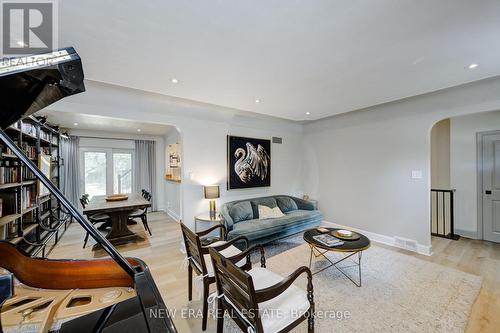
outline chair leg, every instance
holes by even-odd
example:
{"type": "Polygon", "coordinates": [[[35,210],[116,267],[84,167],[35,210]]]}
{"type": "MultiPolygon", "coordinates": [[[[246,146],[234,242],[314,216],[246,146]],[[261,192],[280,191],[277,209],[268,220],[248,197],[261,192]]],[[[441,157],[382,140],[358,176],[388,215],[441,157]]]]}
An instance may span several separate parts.
{"type": "Polygon", "coordinates": [[[192,299],[192,286],[193,270],[190,264],[188,267],[188,301],[191,301],[192,299]]]}
{"type": "Polygon", "coordinates": [[[308,333],[314,333],[314,315],[311,313],[310,312],[308,319],[308,333]]]}
{"type": "Polygon", "coordinates": [[[150,236],[152,236],[152,234],[147,222],[147,218],[148,217],[145,216],[141,217],[141,219],[143,223],[145,229],[149,232],[150,236]]]}
{"type": "Polygon", "coordinates": [[[224,312],[222,302],[219,298],[218,302],[217,315],[217,333],[223,333],[224,319],[224,312]]]}
{"type": "Polygon", "coordinates": [[[89,237],[89,233],[87,231],[84,241],[83,248],[85,248],[89,237]]]}
{"type": "Polygon", "coordinates": [[[203,304],[203,311],[202,316],[203,314],[202,323],[202,331],[205,331],[207,327],[208,311],[208,301],[207,301],[209,294],[209,285],[204,278],[203,285],[203,300],[202,298],[203,304]]]}

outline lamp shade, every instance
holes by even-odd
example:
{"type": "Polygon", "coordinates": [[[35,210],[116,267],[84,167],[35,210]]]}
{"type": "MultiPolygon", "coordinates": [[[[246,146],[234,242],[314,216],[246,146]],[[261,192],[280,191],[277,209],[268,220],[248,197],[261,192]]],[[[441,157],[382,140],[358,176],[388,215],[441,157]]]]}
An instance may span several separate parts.
{"type": "Polygon", "coordinates": [[[218,185],[214,185],[210,186],[204,186],[204,198],[207,199],[216,199],[220,197],[220,190],[218,185]]]}

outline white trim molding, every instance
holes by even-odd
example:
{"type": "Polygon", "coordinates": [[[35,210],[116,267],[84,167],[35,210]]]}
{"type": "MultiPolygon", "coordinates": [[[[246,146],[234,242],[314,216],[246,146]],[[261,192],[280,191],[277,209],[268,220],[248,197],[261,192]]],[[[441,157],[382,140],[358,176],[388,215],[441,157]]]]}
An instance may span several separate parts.
{"type": "Polygon", "coordinates": [[[432,256],[432,245],[426,246],[428,245],[419,244],[417,241],[395,236],[393,237],[371,232],[355,228],[350,227],[327,221],[323,221],[322,225],[346,229],[358,232],[365,235],[372,241],[395,247],[404,249],[409,251],[428,256],[432,256]]]}
{"type": "Polygon", "coordinates": [[[166,211],[169,216],[177,222],[180,222],[180,216],[170,209],[167,208],[166,211]]]}

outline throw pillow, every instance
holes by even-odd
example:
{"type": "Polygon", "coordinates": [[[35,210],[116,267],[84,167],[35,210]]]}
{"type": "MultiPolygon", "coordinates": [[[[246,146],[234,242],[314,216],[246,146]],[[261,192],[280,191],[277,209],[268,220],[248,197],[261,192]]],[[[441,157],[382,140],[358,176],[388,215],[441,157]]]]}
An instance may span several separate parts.
{"type": "Polygon", "coordinates": [[[259,205],[258,207],[259,215],[259,219],[279,218],[285,216],[282,212],[278,207],[271,208],[263,205],[259,205]]]}

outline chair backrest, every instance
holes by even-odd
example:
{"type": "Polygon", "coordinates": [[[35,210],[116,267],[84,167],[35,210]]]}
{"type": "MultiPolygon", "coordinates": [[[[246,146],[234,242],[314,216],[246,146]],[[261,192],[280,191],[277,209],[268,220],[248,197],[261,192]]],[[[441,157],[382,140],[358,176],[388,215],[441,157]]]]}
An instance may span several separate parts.
{"type": "Polygon", "coordinates": [[[84,208],[85,209],[89,202],[89,195],[87,194],[83,194],[81,198],[80,197],[80,202],[82,206],[82,208],[84,208]]]}
{"type": "Polygon", "coordinates": [[[149,196],[151,195],[150,192],[145,189],[142,189],[141,191],[142,195],[146,200],[147,198],[148,194],[149,196]]]}
{"type": "Polygon", "coordinates": [[[207,274],[207,270],[204,258],[203,256],[201,243],[200,238],[183,223],[180,223],[186,250],[187,257],[194,261],[199,274],[205,275],[207,274]]]}
{"type": "Polygon", "coordinates": [[[217,290],[219,295],[223,294],[225,299],[229,301],[234,308],[238,311],[240,316],[243,316],[241,323],[246,322],[245,326],[252,325],[255,331],[262,332],[262,325],[258,309],[258,305],[255,301],[255,289],[252,277],[250,275],[227,259],[216,250],[212,248],[208,248],[211,258],[217,285],[217,290]]]}

